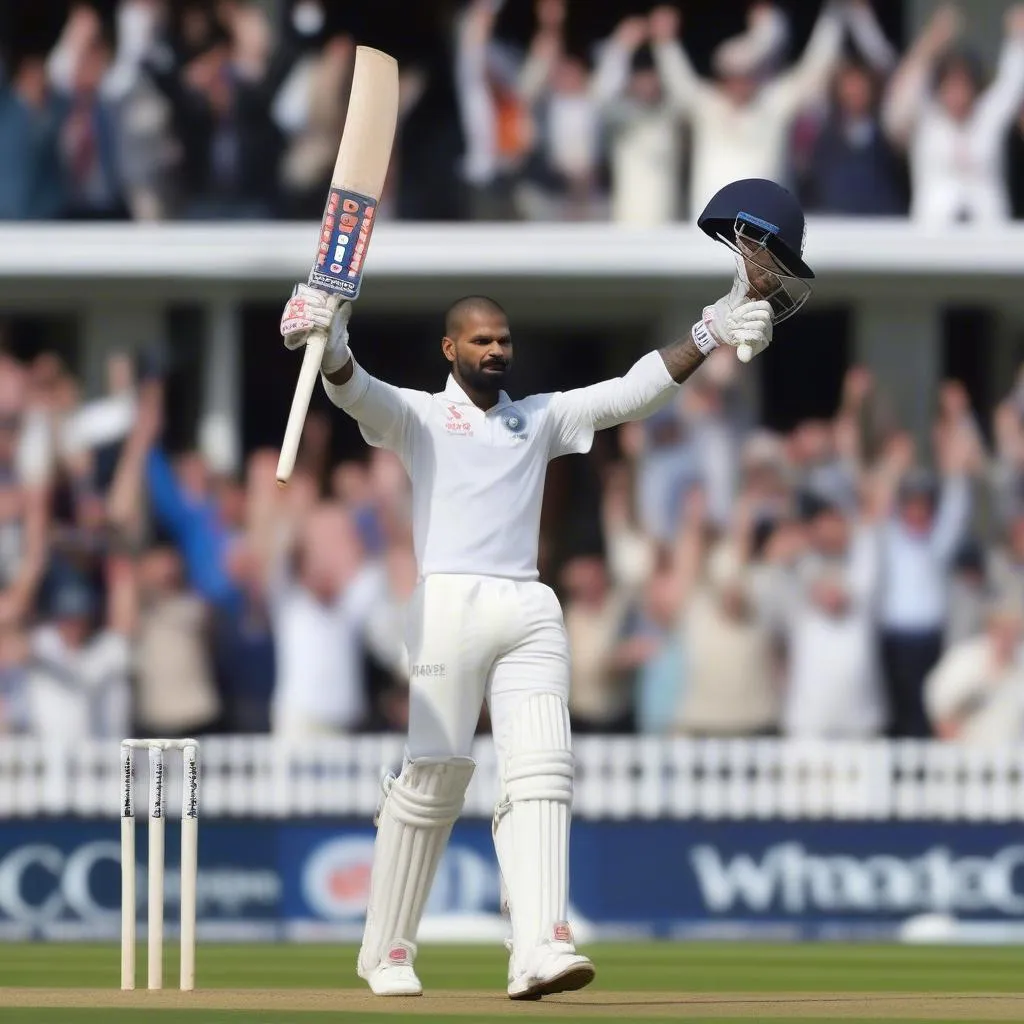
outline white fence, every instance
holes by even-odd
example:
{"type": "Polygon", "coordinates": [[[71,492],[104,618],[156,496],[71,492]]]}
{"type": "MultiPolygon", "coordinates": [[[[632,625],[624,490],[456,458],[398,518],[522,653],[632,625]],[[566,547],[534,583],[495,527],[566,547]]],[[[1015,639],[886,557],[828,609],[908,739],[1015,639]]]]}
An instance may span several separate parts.
{"type": "MultiPolygon", "coordinates": [[[[583,737],[576,741],[577,767],[576,814],[584,819],[905,819],[1004,821],[1024,819],[1024,748],[981,749],[933,743],[804,743],[767,740],[692,741],[683,739],[583,737]]],[[[262,737],[215,737],[202,741],[200,811],[203,817],[370,817],[377,805],[381,772],[400,763],[403,740],[395,735],[318,739],[295,747],[262,737]]],[[[0,819],[51,815],[115,817],[119,812],[119,751],[117,742],[91,742],[64,750],[41,740],[14,739],[0,742],[0,819]]],[[[477,817],[490,817],[497,792],[497,769],[492,743],[485,739],[476,746],[477,771],[468,794],[466,814],[477,817]]],[[[170,817],[180,812],[181,781],[177,754],[169,752],[167,810],[170,817]]],[[[137,765],[137,813],[146,813],[145,759],[137,765]]]]}

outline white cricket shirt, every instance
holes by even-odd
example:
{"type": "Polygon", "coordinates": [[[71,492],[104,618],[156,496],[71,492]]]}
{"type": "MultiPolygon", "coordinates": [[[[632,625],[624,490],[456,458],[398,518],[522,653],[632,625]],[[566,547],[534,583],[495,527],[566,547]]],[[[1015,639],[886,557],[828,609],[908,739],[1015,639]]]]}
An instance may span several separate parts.
{"type": "Polygon", "coordinates": [[[372,377],[354,362],[352,378],[343,386],[323,382],[330,399],[356,420],[367,443],[394,451],[401,459],[412,481],[414,545],[421,578],[438,573],[490,575],[520,580],[536,579],[540,517],[547,462],[564,454],[589,452],[595,431],[646,416],[670,400],[678,388],[657,351],[642,357],[624,377],[565,392],[535,395],[514,402],[502,391],[497,404],[486,412],[476,407],[451,376],[444,391],[434,394],[398,388],[372,377]]]}

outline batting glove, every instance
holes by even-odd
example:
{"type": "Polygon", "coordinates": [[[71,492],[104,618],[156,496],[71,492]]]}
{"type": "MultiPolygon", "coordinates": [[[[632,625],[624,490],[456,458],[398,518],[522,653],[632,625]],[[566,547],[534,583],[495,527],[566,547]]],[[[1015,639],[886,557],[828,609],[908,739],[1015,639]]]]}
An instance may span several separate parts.
{"type": "Polygon", "coordinates": [[[285,346],[291,350],[303,347],[309,338],[310,331],[317,329],[329,332],[321,367],[324,373],[331,374],[342,368],[348,361],[351,355],[348,345],[348,321],[351,314],[351,302],[340,303],[340,296],[315,289],[299,282],[295,287],[282,315],[280,330],[285,346]]]}
{"type": "Polygon", "coordinates": [[[692,329],[692,337],[699,350],[706,355],[721,344],[735,348],[741,362],[748,363],[770,345],[773,335],[773,316],[771,304],[764,300],[751,300],[747,298],[748,285],[737,276],[729,294],[719,300],[712,306],[705,307],[702,320],[692,329]]]}

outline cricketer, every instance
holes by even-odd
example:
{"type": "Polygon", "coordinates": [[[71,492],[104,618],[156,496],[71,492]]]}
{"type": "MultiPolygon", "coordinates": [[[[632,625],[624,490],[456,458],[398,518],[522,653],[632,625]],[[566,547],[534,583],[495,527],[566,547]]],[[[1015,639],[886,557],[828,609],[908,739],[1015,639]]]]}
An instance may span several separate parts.
{"type": "Polygon", "coordinates": [[[469,756],[483,700],[487,699],[502,783],[492,830],[511,927],[507,994],[520,1001],[584,987],[596,976],[592,960],[577,951],[567,919],[569,836],[575,772],[568,709],[570,658],[561,609],[555,593],[537,579],[539,524],[547,462],[560,456],[589,451],[596,431],[646,417],[668,403],[716,346],[732,346],[746,363],[772,342],[774,324],[795,312],[809,296],[812,273],[803,260],[805,220],[797,200],[773,181],[750,179],[729,184],[713,197],[697,222],[706,234],[735,251],[737,271],[730,293],[707,307],[687,337],[640,358],[624,376],[575,390],[511,399],[503,388],[514,363],[509,322],[498,303],[481,295],[460,299],[447,311],[441,348],[450,372],[443,390],[435,394],[403,389],[370,376],[349,349],[350,302],[335,309],[328,294],[298,283],[284,311],[280,328],[288,349],[300,348],[313,327],[330,329],[320,371],[331,401],[356,420],[367,443],[397,452],[412,481],[414,543],[420,578],[410,605],[406,639],[411,667],[409,725],[403,770],[386,780],[378,820],[366,923],[356,970],[377,996],[415,996],[423,992],[414,968],[417,933],[427,896],[475,767],[469,756]]]}

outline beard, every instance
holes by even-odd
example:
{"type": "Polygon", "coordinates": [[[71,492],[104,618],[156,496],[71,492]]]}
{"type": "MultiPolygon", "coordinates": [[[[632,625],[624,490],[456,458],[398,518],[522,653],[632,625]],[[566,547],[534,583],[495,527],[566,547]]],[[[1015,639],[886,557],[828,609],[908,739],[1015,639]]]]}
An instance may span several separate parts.
{"type": "Polygon", "coordinates": [[[499,360],[489,358],[477,366],[473,366],[457,357],[456,366],[461,380],[470,388],[480,391],[486,391],[503,387],[511,369],[511,361],[499,360]]]}

